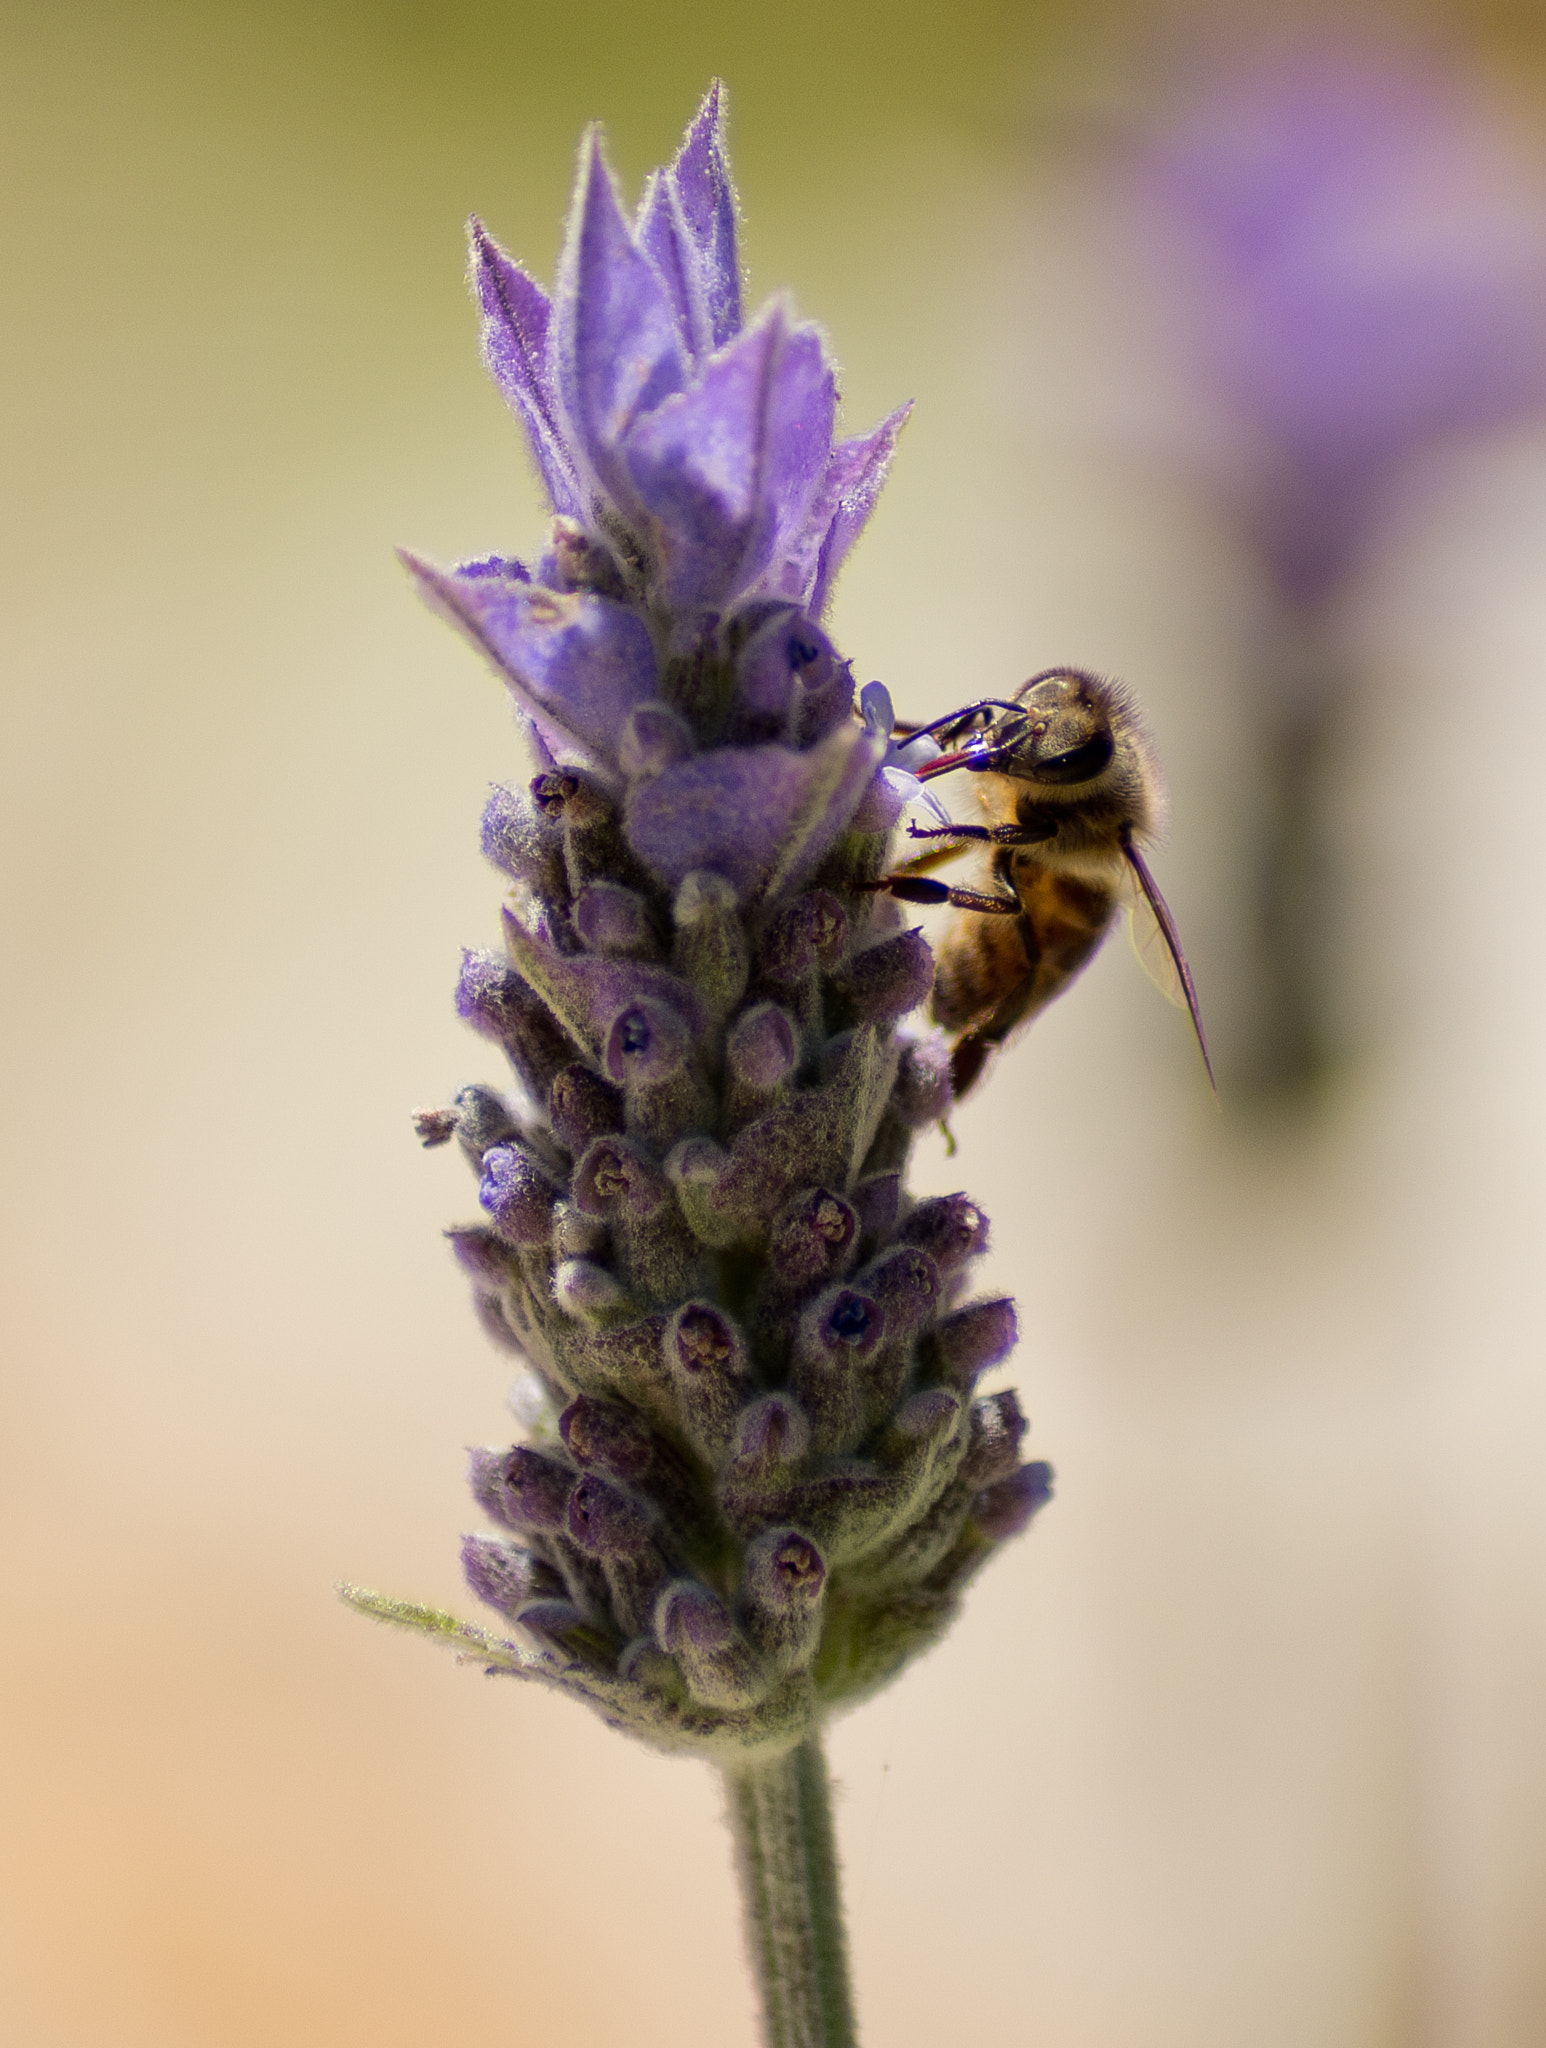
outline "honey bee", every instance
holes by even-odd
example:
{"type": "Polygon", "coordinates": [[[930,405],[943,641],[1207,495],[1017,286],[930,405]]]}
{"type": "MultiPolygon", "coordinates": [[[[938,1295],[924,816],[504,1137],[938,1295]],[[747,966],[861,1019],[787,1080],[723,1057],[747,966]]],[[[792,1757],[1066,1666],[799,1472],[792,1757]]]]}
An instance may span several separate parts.
{"type": "Polygon", "coordinates": [[[1008,700],[984,700],[910,732],[910,738],[933,737],[945,750],[913,772],[926,781],[956,770],[976,771],[987,823],[908,828],[913,839],[940,842],[869,886],[913,903],[949,903],[959,912],[937,953],[934,1020],[955,1035],[950,1068],[958,1101],[977,1080],[990,1053],[1058,996],[1091,960],[1124,904],[1133,912],[1135,941],[1146,966],[1168,995],[1188,1009],[1209,1081],[1215,1085],[1195,988],[1171,913],[1139,847],[1163,818],[1163,784],[1151,741],[1133,700],[1121,686],[1078,670],[1061,668],[1035,674],[1008,700]],[[987,888],[959,888],[928,878],[926,871],[972,848],[987,851],[987,888]]]}

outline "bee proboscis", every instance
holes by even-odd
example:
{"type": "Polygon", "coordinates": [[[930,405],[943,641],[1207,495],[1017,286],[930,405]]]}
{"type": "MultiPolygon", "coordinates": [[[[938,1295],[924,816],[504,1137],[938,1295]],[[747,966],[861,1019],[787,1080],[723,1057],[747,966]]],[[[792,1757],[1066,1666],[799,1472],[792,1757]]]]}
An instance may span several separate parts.
{"type": "Polygon", "coordinates": [[[1063,991],[1095,954],[1122,905],[1132,912],[1139,955],[1169,996],[1188,1009],[1211,1087],[1213,1075],[1195,988],[1171,913],[1140,848],[1162,821],[1164,798],[1162,777],[1140,712],[1123,686],[1074,668],[1057,668],[1034,675],[1007,700],[983,700],[912,731],[911,738],[933,737],[946,750],[914,771],[925,781],[959,769],[975,771],[987,823],[908,828],[913,839],[936,842],[897,871],[868,885],[914,903],[950,903],[958,912],[938,950],[933,1017],[955,1035],[951,1064],[957,1100],[973,1085],[990,1053],[1063,991]],[[973,848],[987,853],[987,888],[959,888],[927,878],[927,870],[973,848]]]}

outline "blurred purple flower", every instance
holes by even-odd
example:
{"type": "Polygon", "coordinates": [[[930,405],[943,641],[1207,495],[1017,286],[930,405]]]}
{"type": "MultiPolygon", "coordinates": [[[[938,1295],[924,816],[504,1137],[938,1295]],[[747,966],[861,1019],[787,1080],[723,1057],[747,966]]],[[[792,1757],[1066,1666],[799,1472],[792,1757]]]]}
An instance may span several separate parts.
{"type": "Polygon", "coordinates": [[[1143,155],[1140,171],[1155,197],[1202,247],[1215,289],[1193,308],[1201,368],[1267,441],[1267,468],[1253,513],[1263,545],[1288,595],[1313,602],[1344,568],[1392,466],[1439,438],[1504,424],[1546,402],[1546,198],[1539,175],[1513,151],[1497,110],[1464,68],[1402,48],[1347,41],[1260,51],[1191,85],[1143,155]]]}

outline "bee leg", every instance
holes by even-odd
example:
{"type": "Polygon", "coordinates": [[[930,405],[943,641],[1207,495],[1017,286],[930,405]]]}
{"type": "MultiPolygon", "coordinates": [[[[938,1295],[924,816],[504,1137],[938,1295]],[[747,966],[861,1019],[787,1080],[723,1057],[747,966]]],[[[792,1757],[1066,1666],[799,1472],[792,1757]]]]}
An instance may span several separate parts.
{"type": "Polygon", "coordinates": [[[939,828],[923,828],[909,822],[908,833],[911,838],[926,840],[950,838],[969,843],[1012,847],[1042,844],[1056,837],[1058,825],[1050,819],[1034,818],[1028,821],[1011,822],[992,827],[957,824],[939,828]]]}
{"type": "Polygon", "coordinates": [[[1022,913],[1018,898],[980,892],[952,886],[916,874],[898,873],[856,886],[864,893],[888,892],[899,900],[920,904],[937,905],[948,904],[954,907],[979,913],[1017,916],[1022,913]]]}

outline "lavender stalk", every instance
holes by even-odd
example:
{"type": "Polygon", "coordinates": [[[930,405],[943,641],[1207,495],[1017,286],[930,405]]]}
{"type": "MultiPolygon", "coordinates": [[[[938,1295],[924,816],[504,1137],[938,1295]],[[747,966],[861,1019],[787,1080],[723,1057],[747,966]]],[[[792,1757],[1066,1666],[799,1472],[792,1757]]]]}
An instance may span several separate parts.
{"type": "Polygon", "coordinates": [[[975,1382],[1013,1347],[1012,1303],[965,1299],[987,1224],[964,1195],[914,1202],[903,1185],[911,1137],[950,1106],[944,1043],[902,1023],[929,995],[933,961],[892,900],[868,893],[917,784],[819,622],[839,567],[874,506],[906,409],[859,438],[835,439],[836,381],[820,334],[777,300],[745,322],[718,87],[630,220],[589,135],[553,299],[473,224],[472,269],[488,366],[521,422],[555,514],[546,551],[531,564],[501,554],[445,570],[405,557],[421,589],[509,686],[538,772],[490,796],[482,844],[510,884],[502,953],[470,952],[456,994],[461,1015],[508,1057],[508,1087],[471,1086],[418,1120],[425,1144],[458,1143],[476,1174],[482,1218],[449,1233],[489,1335],[520,1361],[528,1440],[472,1453],[471,1491],[490,1527],[463,1544],[468,1585],[502,1620],[494,1633],[384,1595],[344,1589],[361,1610],[436,1637],[486,1668],[565,1691],[656,1748],[703,1756],[723,1771],[769,2045],[829,2048],[854,2041],[821,1729],[940,1637],[975,1572],[1048,1496],[1049,1469],[1019,1461],[1024,1424],[1012,1393],[974,1399],[975,1382]]]}

